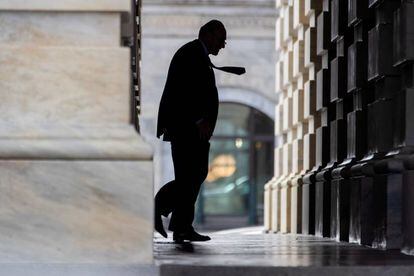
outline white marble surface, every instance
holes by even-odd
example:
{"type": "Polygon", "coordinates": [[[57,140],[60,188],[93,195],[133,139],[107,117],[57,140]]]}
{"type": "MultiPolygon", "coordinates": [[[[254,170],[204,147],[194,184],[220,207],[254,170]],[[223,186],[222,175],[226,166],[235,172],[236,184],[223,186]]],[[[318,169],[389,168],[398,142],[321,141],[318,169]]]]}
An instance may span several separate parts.
{"type": "Polygon", "coordinates": [[[129,124],[111,124],[103,122],[96,124],[88,124],[80,122],[76,124],[66,124],[57,122],[54,124],[41,122],[37,122],[34,124],[26,124],[23,120],[12,124],[0,124],[0,139],[81,139],[109,139],[120,140],[137,139],[137,133],[134,127],[129,124]]]}
{"type": "Polygon", "coordinates": [[[274,19],[272,14],[263,15],[257,14],[253,11],[248,15],[244,9],[240,13],[233,7],[222,7],[219,9],[215,7],[208,10],[187,9],[181,6],[177,7],[168,6],[161,10],[154,11],[144,6],[142,22],[145,27],[142,32],[158,36],[174,36],[178,35],[183,36],[190,37],[198,33],[199,28],[208,21],[214,18],[221,20],[225,25],[228,31],[227,38],[234,38],[247,37],[258,39],[268,39],[274,36],[274,19]],[[219,14],[223,10],[227,10],[227,14],[219,14]]]}
{"type": "Polygon", "coordinates": [[[128,139],[117,140],[104,138],[96,140],[97,139],[43,139],[39,140],[27,139],[14,139],[2,140],[0,144],[0,155],[2,159],[40,159],[81,160],[152,160],[153,154],[151,147],[146,144],[138,135],[128,139]]]}
{"type": "Polygon", "coordinates": [[[142,265],[138,264],[132,264],[121,265],[115,264],[111,265],[93,264],[2,264],[0,267],[0,275],[15,276],[59,276],[133,276],[159,276],[159,268],[153,264],[146,264],[142,265]]]}
{"type": "Polygon", "coordinates": [[[58,124],[70,123],[75,124],[110,123],[122,123],[126,124],[130,122],[130,93],[129,50],[125,48],[103,48],[49,47],[37,48],[1,47],[0,54],[0,90],[2,94],[0,104],[0,124],[10,122],[23,122],[29,126],[35,122],[58,124]]]}
{"type": "Polygon", "coordinates": [[[61,159],[70,160],[70,159],[81,160],[152,160],[153,154],[153,150],[137,133],[136,129],[131,125],[126,124],[108,125],[102,124],[88,125],[40,124],[40,123],[28,125],[23,122],[19,122],[15,124],[0,124],[0,158],[5,159],[61,159]]]}
{"type": "MultiPolygon", "coordinates": [[[[262,7],[275,8],[275,1],[273,0],[216,0],[142,0],[144,6],[146,4],[163,5],[167,4],[172,5],[182,5],[191,6],[198,5],[209,6],[213,5],[222,6],[229,5],[247,7],[256,7],[254,8],[262,7]]],[[[288,1],[284,0],[282,1],[288,1]]]]}
{"type": "Polygon", "coordinates": [[[230,87],[219,87],[220,92],[219,95],[219,102],[236,102],[247,105],[259,110],[272,119],[275,117],[275,101],[268,98],[262,95],[251,90],[247,90],[238,88],[230,87]]]}
{"type": "MultiPolygon", "coordinates": [[[[48,264],[75,266],[91,264],[93,268],[115,265],[122,268],[152,263],[153,210],[153,173],[152,150],[141,138],[131,124],[130,49],[120,47],[121,35],[121,13],[130,10],[130,0],[0,0],[0,225],[0,263],[17,267],[23,263],[40,265],[45,264],[45,276],[55,269],[48,264]]],[[[82,274],[89,270],[91,266],[78,269],[82,274]]]]}
{"type": "Polygon", "coordinates": [[[116,47],[120,45],[120,27],[121,21],[119,13],[86,13],[82,12],[72,13],[40,12],[33,13],[25,12],[0,11],[0,46],[26,46],[49,47],[64,46],[107,47],[116,47]]]}
{"type": "Polygon", "coordinates": [[[152,259],[152,169],[152,162],[66,161],[3,161],[0,165],[0,263],[92,263],[115,264],[150,263],[152,259]]]}
{"type": "Polygon", "coordinates": [[[131,7],[131,2],[128,0],[61,0],[59,1],[53,0],[0,0],[0,10],[14,10],[37,11],[130,11],[131,7]]]}

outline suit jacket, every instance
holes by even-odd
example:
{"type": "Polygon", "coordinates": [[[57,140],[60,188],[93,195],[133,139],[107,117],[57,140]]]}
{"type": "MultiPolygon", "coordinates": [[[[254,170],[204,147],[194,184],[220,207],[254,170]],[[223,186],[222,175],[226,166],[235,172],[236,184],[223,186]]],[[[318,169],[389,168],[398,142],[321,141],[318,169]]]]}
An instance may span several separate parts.
{"type": "Polygon", "coordinates": [[[218,110],[218,94],[215,82],[214,72],[210,65],[210,61],[200,41],[196,39],[184,45],[176,52],[171,61],[165,86],[161,100],[158,114],[157,137],[164,135],[164,141],[179,140],[198,139],[198,131],[196,123],[201,120],[207,120],[214,129],[217,120],[218,110]]]}

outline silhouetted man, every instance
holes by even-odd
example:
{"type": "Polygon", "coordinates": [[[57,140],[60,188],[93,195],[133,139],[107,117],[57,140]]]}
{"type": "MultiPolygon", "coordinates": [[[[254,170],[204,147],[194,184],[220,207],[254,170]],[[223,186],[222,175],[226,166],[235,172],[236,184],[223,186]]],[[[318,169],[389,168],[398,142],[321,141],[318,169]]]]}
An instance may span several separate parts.
{"type": "Polygon", "coordinates": [[[174,167],[175,179],[162,187],[155,197],[155,229],[163,236],[168,237],[162,225],[161,215],[167,216],[172,212],[169,228],[173,233],[173,238],[175,242],[192,241],[206,241],[211,239],[207,236],[198,234],[193,227],[194,212],[195,204],[200,188],[208,173],[209,140],[213,133],[216,123],[218,112],[218,94],[215,82],[213,67],[221,70],[238,74],[244,73],[244,68],[216,67],[211,64],[208,54],[217,55],[221,49],[225,47],[226,41],[226,31],[224,25],[219,20],[212,20],[200,28],[198,39],[191,41],[180,48],[173,57],[169,69],[164,91],[161,99],[158,116],[157,137],[163,136],[164,141],[170,141],[174,167]]]}

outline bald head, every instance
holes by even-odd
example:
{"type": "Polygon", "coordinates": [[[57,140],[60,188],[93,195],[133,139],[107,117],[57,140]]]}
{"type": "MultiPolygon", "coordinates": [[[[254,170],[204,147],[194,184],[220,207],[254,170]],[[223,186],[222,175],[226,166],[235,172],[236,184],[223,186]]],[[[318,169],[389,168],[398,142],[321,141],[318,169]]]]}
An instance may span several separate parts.
{"type": "Polygon", "coordinates": [[[226,30],[223,23],[218,20],[211,20],[202,26],[199,31],[199,39],[202,40],[210,54],[217,55],[221,48],[225,48],[226,40],[226,30]]]}

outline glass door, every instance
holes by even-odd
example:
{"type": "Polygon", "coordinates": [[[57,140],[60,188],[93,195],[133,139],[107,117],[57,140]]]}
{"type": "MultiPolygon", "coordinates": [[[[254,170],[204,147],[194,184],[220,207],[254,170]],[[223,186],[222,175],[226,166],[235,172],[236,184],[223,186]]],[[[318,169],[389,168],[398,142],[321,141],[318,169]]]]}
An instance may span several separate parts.
{"type": "Polygon", "coordinates": [[[263,214],[263,186],[273,175],[273,148],[274,130],[273,121],[262,113],[250,107],[233,103],[221,103],[216,130],[210,142],[209,171],[207,178],[204,183],[197,203],[196,222],[199,226],[209,229],[221,229],[239,227],[261,223],[263,214]]]}
{"type": "Polygon", "coordinates": [[[210,162],[209,173],[204,185],[203,193],[204,199],[204,215],[222,215],[247,216],[248,212],[249,188],[249,142],[241,138],[236,139],[217,139],[212,141],[210,156],[210,162]]]}

